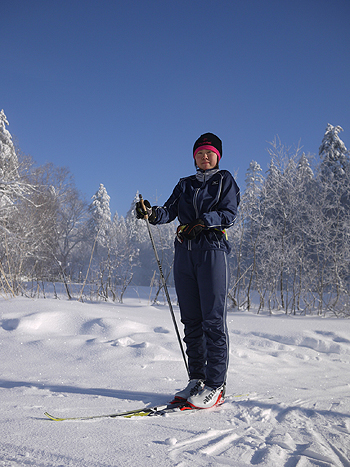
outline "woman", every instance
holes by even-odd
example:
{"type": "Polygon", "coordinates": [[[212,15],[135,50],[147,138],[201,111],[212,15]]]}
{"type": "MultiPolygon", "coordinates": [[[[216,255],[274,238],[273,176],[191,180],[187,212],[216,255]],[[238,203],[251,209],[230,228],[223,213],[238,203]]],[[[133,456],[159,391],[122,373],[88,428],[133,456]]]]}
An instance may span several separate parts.
{"type": "Polygon", "coordinates": [[[219,162],[222,157],[222,141],[213,133],[207,133],[200,136],[193,146],[193,155],[197,171],[195,175],[180,179],[164,206],[152,206],[145,200],[146,212],[142,208],[141,203],[136,203],[136,213],[138,218],[142,218],[147,214],[150,224],[161,224],[171,222],[177,217],[180,224],[177,230],[177,239],[175,243],[174,274],[175,285],[184,331],[190,379],[187,387],[175,394],[175,399],[188,401],[190,405],[196,408],[209,408],[223,402],[224,396],[229,354],[226,315],[226,303],[229,280],[228,255],[231,250],[224,231],[234,224],[240,199],[239,189],[232,175],[227,170],[219,170],[219,162]]]}

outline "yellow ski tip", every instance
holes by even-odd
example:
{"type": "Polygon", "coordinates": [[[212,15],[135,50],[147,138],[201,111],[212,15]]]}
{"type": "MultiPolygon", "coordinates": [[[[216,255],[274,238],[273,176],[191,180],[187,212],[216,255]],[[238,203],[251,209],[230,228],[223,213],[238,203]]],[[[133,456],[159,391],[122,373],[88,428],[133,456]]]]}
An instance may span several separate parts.
{"type": "Polygon", "coordinates": [[[51,415],[47,412],[45,412],[44,415],[46,416],[50,419],[56,421],[62,421],[66,419],[62,418],[58,418],[51,415]]]}

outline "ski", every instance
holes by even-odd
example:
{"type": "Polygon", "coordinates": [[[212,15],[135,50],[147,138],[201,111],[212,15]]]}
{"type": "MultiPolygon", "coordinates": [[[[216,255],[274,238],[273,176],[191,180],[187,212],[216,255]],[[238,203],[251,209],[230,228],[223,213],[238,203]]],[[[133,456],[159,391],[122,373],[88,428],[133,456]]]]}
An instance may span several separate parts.
{"type": "MultiPolygon", "coordinates": [[[[138,409],[128,411],[106,414],[86,416],[68,417],[57,417],[52,415],[47,412],[44,413],[45,416],[54,421],[80,421],[97,419],[122,417],[125,418],[129,418],[143,416],[160,416],[176,412],[187,412],[203,410],[193,407],[185,401],[180,401],[176,399],[166,404],[150,407],[145,407],[138,409]]],[[[236,394],[229,397],[230,398],[236,398],[249,397],[249,394],[236,394]]],[[[213,407],[213,408],[221,406],[222,404],[218,405],[213,407]]],[[[204,409],[207,410],[211,409],[204,409]]]]}
{"type": "Polygon", "coordinates": [[[163,415],[174,411],[194,409],[185,401],[183,402],[178,402],[170,403],[163,405],[151,407],[145,407],[138,409],[122,412],[113,413],[87,416],[67,417],[57,417],[52,415],[47,412],[44,413],[45,416],[54,421],[61,421],[88,420],[104,418],[114,418],[119,417],[130,418],[136,416],[142,416],[163,415]]]}

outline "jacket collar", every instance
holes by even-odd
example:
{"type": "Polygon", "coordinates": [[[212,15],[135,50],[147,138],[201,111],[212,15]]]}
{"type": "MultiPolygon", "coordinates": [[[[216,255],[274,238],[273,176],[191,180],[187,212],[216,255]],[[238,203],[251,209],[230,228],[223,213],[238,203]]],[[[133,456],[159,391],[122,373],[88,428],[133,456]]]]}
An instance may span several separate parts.
{"type": "Polygon", "coordinates": [[[198,181],[203,182],[208,180],[215,174],[220,170],[217,168],[215,168],[207,170],[204,171],[204,170],[198,168],[197,170],[196,177],[198,181]]]}

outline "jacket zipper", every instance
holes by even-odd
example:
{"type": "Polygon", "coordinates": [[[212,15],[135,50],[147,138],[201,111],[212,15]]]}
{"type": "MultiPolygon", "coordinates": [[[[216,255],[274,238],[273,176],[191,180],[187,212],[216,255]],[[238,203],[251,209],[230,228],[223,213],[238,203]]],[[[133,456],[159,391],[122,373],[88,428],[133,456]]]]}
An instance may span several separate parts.
{"type": "MultiPolygon", "coordinates": [[[[199,191],[201,187],[195,190],[195,193],[193,199],[193,206],[195,211],[196,217],[197,218],[199,217],[197,205],[197,198],[199,191]]],[[[191,244],[191,240],[188,240],[188,250],[192,250],[191,244]]],[[[206,181],[206,178],[204,173],[204,176],[202,186],[203,187],[206,181]]]]}
{"type": "Polygon", "coordinates": [[[205,184],[206,180],[205,174],[204,173],[202,185],[201,187],[196,189],[195,192],[193,199],[193,204],[196,216],[197,219],[199,216],[197,204],[197,197],[200,190],[205,184]]]}
{"type": "Polygon", "coordinates": [[[193,200],[193,206],[195,211],[196,217],[197,219],[198,217],[198,210],[196,202],[197,200],[197,196],[200,189],[201,188],[197,188],[194,195],[193,200]]]}

